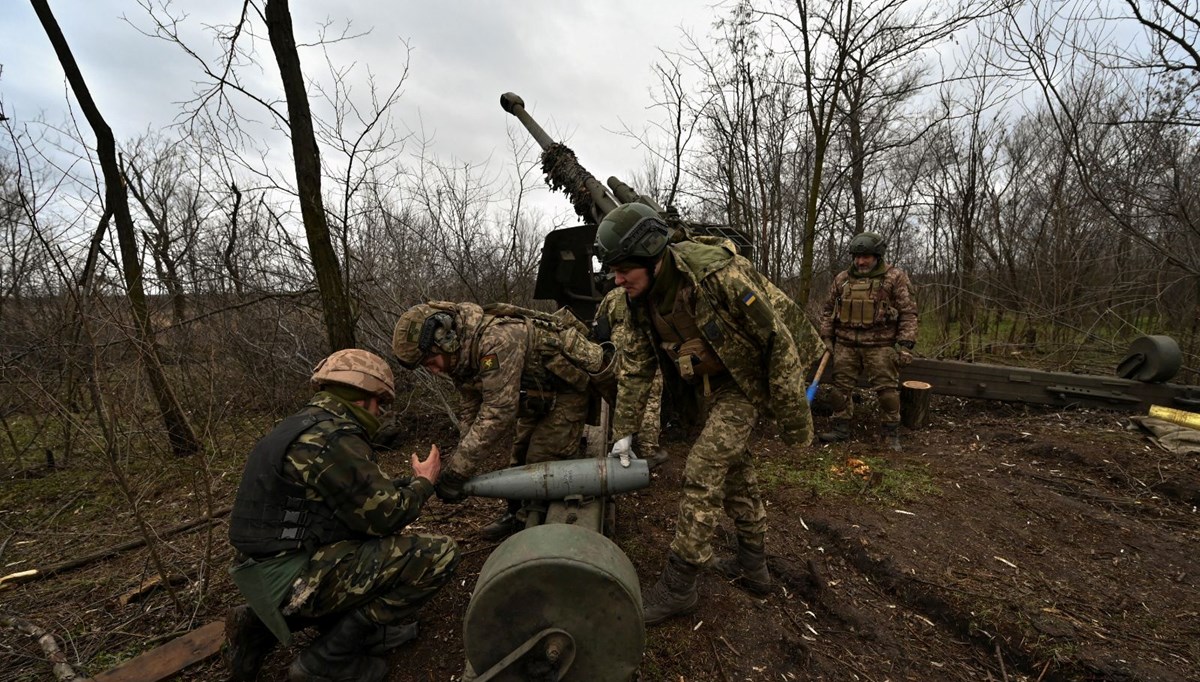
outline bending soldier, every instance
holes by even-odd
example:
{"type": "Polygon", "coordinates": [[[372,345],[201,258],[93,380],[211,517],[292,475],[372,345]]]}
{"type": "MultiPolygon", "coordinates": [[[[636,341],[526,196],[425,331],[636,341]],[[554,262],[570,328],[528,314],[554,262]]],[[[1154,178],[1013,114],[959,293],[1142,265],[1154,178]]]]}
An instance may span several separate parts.
{"type": "MultiPolygon", "coordinates": [[[[508,450],[511,466],[582,457],[580,444],[587,413],[591,377],[606,366],[601,348],[586,338],[587,327],[564,310],[553,315],[500,304],[485,309],[474,303],[431,302],[414,306],[400,316],[394,331],[393,350],[399,362],[408,369],[423,367],[431,373],[449,375],[460,392],[459,424],[461,439],[438,485],[437,494],[445,501],[461,500],[463,481],[486,470],[489,455],[508,450]]],[[[520,529],[522,502],[512,500],[503,516],[479,531],[485,539],[498,540],[520,529]]]]}
{"type": "Polygon", "coordinates": [[[733,520],[739,545],[736,557],[716,561],[715,569],[756,595],[770,591],[771,582],[765,559],[766,512],[747,445],[761,413],[772,414],[786,443],[806,445],[811,442],[811,414],[805,397],[804,370],[817,354],[818,336],[793,303],[723,240],[679,236],[647,205],[623,204],[609,213],[598,227],[594,252],[613,272],[630,305],[624,340],[613,429],[613,456],[627,456],[645,405],[656,366],[662,370],[666,384],[683,384],[695,391],[702,406],[703,429],[687,456],[678,520],[666,567],[655,585],[643,594],[645,623],[652,625],[694,609],[698,602],[695,583],[698,571],[712,560],[712,539],[722,508],[733,520]]]}
{"type": "MultiPolygon", "coordinates": [[[[621,358],[620,349],[630,346],[627,336],[631,329],[625,322],[629,314],[625,290],[616,286],[604,296],[597,309],[592,336],[599,344],[611,343],[616,352],[616,361],[619,368],[621,358]]],[[[669,457],[667,452],[661,448],[661,414],[663,383],[661,371],[656,370],[648,399],[634,438],[635,451],[645,458],[652,469],[666,463],[669,457]]],[[[605,397],[615,405],[615,394],[605,397]]]]}
{"type": "Polygon", "coordinates": [[[918,329],[918,315],[908,276],[903,270],[884,262],[887,240],[877,233],[863,232],[852,239],[849,248],[853,258],[852,266],[834,277],[821,317],[820,334],[828,349],[833,352],[834,374],[828,393],[834,409],[832,430],[819,435],[823,442],[839,442],[849,438],[850,421],[853,415],[852,391],[860,375],[865,377],[878,396],[884,438],[889,448],[899,451],[900,400],[898,390],[900,368],[910,363],[918,329]]]}
{"type": "Polygon", "coordinates": [[[440,453],[434,445],[424,462],[412,455],[413,478],[393,481],[377,466],[369,439],[378,428],[380,414],[394,398],[393,374],[384,359],[364,350],[348,349],[331,354],[316,367],[311,379],[318,391],[302,411],[284,420],[255,446],[247,461],[231,516],[230,539],[240,561],[232,570],[234,581],[250,603],[232,610],[226,621],[233,680],[253,680],[276,640],[290,644],[290,625],[318,619],[331,624],[289,667],[290,681],[384,680],[388,670],[382,654],[416,635],[415,614],[451,577],[459,559],[456,543],[448,537],[400,533],[414,521],[440,478],[440,453]]]}

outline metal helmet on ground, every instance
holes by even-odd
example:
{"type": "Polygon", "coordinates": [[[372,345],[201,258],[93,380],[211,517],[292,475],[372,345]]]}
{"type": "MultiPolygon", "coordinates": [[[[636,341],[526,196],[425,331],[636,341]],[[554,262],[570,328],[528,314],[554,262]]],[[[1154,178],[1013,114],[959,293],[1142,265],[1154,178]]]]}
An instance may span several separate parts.
{"type": "Polygon", "coordinates": [[[452,353],[457,351],[460,345],[454,327],[454,317],[444,308],[429,304],[418,304],[410,308],[401,315],[394,329],[392,346],[393,352],[400,364],[408,369],[416,369],[429,354],[436,352],[452,353]]]}
{"type": "Polygon", "coordinates": [[[390,367],[384,359],[373,353],[360,349],[344,349],[331,354],[320,362],[313,371],[311,382],[318,388],[327,384],[337,384],[352,387],[378,397],[381,402],[390,402],[395,398],[394,377],[390,367]]]}
{"type": "Polygon", "coordinates": [[[595,255],[604,265],[611,266],[629,262],[645,265],[649,265],[656,261],[669,243],[674,230],[666,224],[655,210],[649,206],[637,202],[623,204],[609,212],[598,226],[594,247],[595,255]]]}
{"type": "Polygon", "coordinates": [[[849,248],[849,252],[853,255],[873,255],[882,258],[887,248],[887,241],[885,237],[880,234],[873,232],[864,232],[857,235],[850,241],[849,248]]]}

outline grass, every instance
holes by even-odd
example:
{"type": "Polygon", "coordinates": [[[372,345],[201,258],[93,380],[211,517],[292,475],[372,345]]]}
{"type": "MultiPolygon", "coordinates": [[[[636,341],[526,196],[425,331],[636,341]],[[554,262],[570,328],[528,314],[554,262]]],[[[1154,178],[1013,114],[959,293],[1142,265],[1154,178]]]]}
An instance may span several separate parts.
{"type": "Polygon", "coordinates": [[[808,457],[792,461],[769,459],[760,460],[756,467],[761,484],[767,488],[796,488],[808,490],[815,496],[823,498],[854,498],[871,500],[883,505],[892,505],[921,499],[937,492],[931,477],[923,467],[915,465],[896,464],[883,457],[843,457],[824,454],[816,457],[808,457]]]}

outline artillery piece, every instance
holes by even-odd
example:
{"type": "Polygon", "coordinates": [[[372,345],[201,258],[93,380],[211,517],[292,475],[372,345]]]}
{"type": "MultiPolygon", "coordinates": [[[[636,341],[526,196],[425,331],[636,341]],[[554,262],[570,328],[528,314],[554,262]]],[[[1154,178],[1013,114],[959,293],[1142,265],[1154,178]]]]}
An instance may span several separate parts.
{"type": "Polygon", "coordinates": [[[511,92],[501,95],[501,107],[519,120],[542,149],[542,169],[548,186],[553,190],[564,192],[584,224],[552,231],[545,237],[533,298],[554,300],[559,306],[569,306],[579,319],[591,320],[597,306],[607,288],[592,267],[593,255],[592,250],[597,226],[606,214],[621,203],[643,203],[658,212],[670,226],[687,230],[693,234],[722,237],[732,241],[742,255],[752,259],[752,244],[746,232],[727,226],[683,221],[673,206],[663,207],[651,197],[638,192],[613,175],[606,180],[607,189],[580,164],[574,152],[564,144],[554,141],[528,113],[521,97],[511,92]]]}
{"type": "Polygon", "coordinates": [[[617,545],[603,534],[612,505],[609,496],[645,487],[651,482],[647,462],[635,459],[627,469],[608,456],[537,464],[489,473],[466,481],[462,489],[470,495],[541,502],[544,507],[530,512],[524,529],[501,544],[489,557],[480,572],[463,622],[463,639],[467,662],[464,682],[623,682],[631,678],[640,663],[645,643],[640,587],[634,567],[617,545]]]}
{"type": "MultiPolygon", "coordinates": [[[[1153,403],[1193,410],[1200,406],[1200,387],[1168,383],[1180,366],[1180,351],[1169,337],[1149,336],[1135,340],[1113,376],[1051,372],[1019,367],[918,358],[901,372],[901,382],[911,380],[929,384],[931,393],[982,399],[1062,406],[1075,406],[1144,411],[1153,403]]],[[[560,306],[569,306],[581,319],[590,320],[605,288],[592,267],[592,246],[598,221],[619,202],[640,201],[656,209],[670,225],[685,228],[693,233],[725,237],[734,242],[742,255],[752,259],[753,246],[748,234],[732,227],[684,222],[670,206],[666,210],[613,176],[607,181],[611,194],[579,164],[572,150],[552,140],[525,110],[522,98],[510,92],[501,96],[501,107],[520,120],[543,149],[542,168],[550,188],[564,190],[578,215],[589,224],[552,231],[545,239],[534,294],[535,298],[555,300],[560,306]]],[[[833,368],[828,366],[826,376],[831,376],[833,368]]]]}

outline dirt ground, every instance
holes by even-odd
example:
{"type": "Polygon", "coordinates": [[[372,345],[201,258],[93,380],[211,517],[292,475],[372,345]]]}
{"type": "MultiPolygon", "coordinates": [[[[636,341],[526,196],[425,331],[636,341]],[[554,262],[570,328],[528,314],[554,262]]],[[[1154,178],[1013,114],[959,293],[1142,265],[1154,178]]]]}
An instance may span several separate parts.
{"type": "MultiPolygon", "coordinates": [[[[710,573],[701,575],[699,610],[650,630],[639,678],[646,682],[773,680],[1200,680],[1200,458],[1167,454],[1130,427],[1126,414],[1101,411],[1057,411],[935,397],[928,428],[904,434],[906,449],[897,455],[883,449],[866,422],[851,443],[793,451],[766,433],[753,443],[769,508],[769,564],[778,583],[773,595],[757,599],[710,573]]],[[[222,524],[215,527],[213,556],[205,564],[203,531],[175,536],[162,548],[166,561],[194,578],[179,587],[184,604],[202,603],[183,618],[162,590],[122,605],[120,597],[153,572],[144,548],[0,593],[0,611],[21,616],[57,635],[76,670],[95,673],[181,632],[217,619],[238,599],[225,571],[229,557],[222,524]],[[215,565],[205,599],[197,599],[199,566],[215,565]]],[[[418,528],[457,536],[466,555],[457,578],[422,613],[420,639],[391,654],[392,680],[454,681],[463,661],[461,622],[479,570],[493,546],[474,535],[501,508],[498,501],[474,500],[454,507],[432,503],[418,528]]],[[[5,573],[74,556],[132,535],[119,529],[129,519],[113,517],[102,527],[74,527],[75,506],[78,495],[66,489],[39,500],[14,500],[27,481],[8,479],[1,518],[0,559],[5,573]]],[[[647,587],[661,569],[672,534],[686,443],[669,442],[672,460],[654,475],[653,487],[621,498],[617,538],[647,587]]],[[[7,629],[0,641],[0,681],[51,679],[50,666],[32,638],[7,629]]],[[[165,483],[142,501],[158,528],[195,516],[185,497],[165,483]]],[[[221,680],[221,665],[214,659],[192,666],[178,680],[221,680]]],[[[293,649],[273,653],[262,679],[283,680],[293,649]]],[[[238,471],[216,471],[215,488],[224,505],[231,500],[238,471]]],[[[730,551],[733,540],[727,523],[717,539],[719,555],[730,551]]],[[[384,468],[402,470],[402,455],[387,455],[384,468]]]]}

